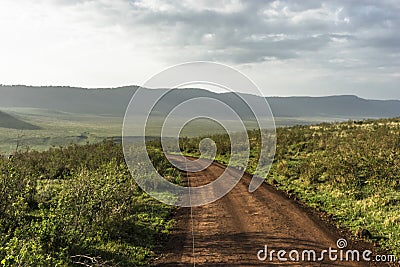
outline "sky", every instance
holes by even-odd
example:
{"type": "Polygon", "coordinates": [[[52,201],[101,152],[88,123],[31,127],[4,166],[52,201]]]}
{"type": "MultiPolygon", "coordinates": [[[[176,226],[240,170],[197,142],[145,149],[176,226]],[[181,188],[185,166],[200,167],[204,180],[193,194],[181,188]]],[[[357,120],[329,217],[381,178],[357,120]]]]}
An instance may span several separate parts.
{"type": "Polygon", "coordinates": [[[190,61],[213,61],[229,65],[242,72],[255,82],[265,96],[324,95],[352,94],[371,99],[400,99],[400,1],[394,0],[315,1],[307,0],[274,1],[204,0],[172,1],[138,0],[0,0],[0,84],[51,85],[74,86],[92,88],[142,84],[153,75],[170,66],[190,61]]]}

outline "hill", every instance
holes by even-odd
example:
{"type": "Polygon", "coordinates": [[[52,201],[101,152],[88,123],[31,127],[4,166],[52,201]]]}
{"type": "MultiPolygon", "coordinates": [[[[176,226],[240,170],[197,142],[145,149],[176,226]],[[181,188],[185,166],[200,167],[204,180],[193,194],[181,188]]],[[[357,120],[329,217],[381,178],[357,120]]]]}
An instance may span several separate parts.
{"type": "MultiPolygon", "coordinates": [[[[0,107],[18,107],[39,108],[73,113],[107,115],[122,117],[131,98],[138,88],[137,86],[131,86],[115,88],[88,89],[71,87],[34,87],[17,85],[19,86],[0,86],[0,107]]],[[[346,119],[353,118],[387,118],[400,116],[400,100],[369,100],[350,95],[342,95],[340,96],[312,97],[267,97],[268,102],[275,117],[290,117],[294,118],[309,117],[342,118],[346,119]]],[[[247,118],[251,116],[251,112],[238,96],[232,93],[224,93],[220,94],[201,89],[174,89],[169,92],[155,108],[156,113],[164,114],[183,101],[197,97],[211,97],[222,101],[234,108],[238,113],[247,118]]],[[[259,103],[264,99],[260,96],[240,94],[253,103],[256,108],[261,107],[259,103]]],[[[156,91],[152,89],[148,89],[145,94],[149,100],[156,91]]],[[[192,113],[187,115],[195,115],[199,107],[193,106],[192,113]]],[[[222,110],[215,110],[216,115],[225,116],[222,110]]],[[[161,90],[168,91],[165,89],[156,89],[161,90]]]]}
{"type": "Polygon", "coordinates": [[[37,130],[41,128],[39,127],[34,125],[23,121],[12,116],[4,112],[0,111],[0,127],[3,128],[15,129],[22,130],[37,130]]]}

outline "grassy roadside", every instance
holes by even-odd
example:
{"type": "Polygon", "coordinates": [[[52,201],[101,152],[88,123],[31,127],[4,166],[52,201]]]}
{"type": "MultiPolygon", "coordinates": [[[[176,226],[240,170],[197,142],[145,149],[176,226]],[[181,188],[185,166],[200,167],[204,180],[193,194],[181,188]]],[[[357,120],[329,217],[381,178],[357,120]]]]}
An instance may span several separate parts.
{"type": "MultiPolygon", "coordinates": [[[[173,207],[158,202],[139,189],[125,165],[121,146],[112,142],[104,142],[98,144],[51,149],[44,152],[17,153],[12,158],[0,158],[0,266],[74,266],[79,262],[88,266],[148,266],[163,240],[167,238],[170,230],[174,223],[171,215],[173,207]]],[[[169,173],[168,164],[163,157],[155,157],[154,166],[166,175],[176,175],[176,173],[169,173]]]]}
{"type": "MultiPolygon", "coordinates": [[[[137,187],[125,165],[121,146],[109,141],[98,144],[54,148],[44,152],[18,153],[11,158],[0,158],[0,266],[71,266],[76,261],[105,266],[147,266],[162,242],[166,238],[174,222],[171,218],[172,207],[161,204],[150,197],[137,187]]],[[[271,171],[266,180],[312,207],[330,214],[339,227],[345,227],[361,237],[372,241],[400,256],[400,119],[325,124],[277,129],[277,152],[271,171]]],[[[176,172],[160,154],[155,141],[151,153],[155,168],[166,176],[177,176],[176,172]]],[[[249,139],[251,144],[250,159],[247,171],[253,173],[259,160],[259,132],[249,130],[249,139]]],[[[228,137],[224,135],[211,136],[218,146],[217,161],[227,165],[230,153],[230,145],[228,137]]],[[[198,146],[200,138],[183,138],[185,153],[199,156],[198,146]]]]}
{"type": "MultiPolygon", "coordinates": [[[[277,149],[274,162],[266,181],[277,186],[281,190],[285,191],[310,206],[329,214],[339,227],[349,229],[359,238],[367,239],[391,251],[399,258],[400,252],[400,119],[386,119],[384,120],[338,123],[330,124],[326,123],[313,126],[299,126],[277,129],[277,149]]],[[[216,143],[218,148],[216,161],[225,164],[229,163],[230,152],[229,137],[225,135],[217,135],[211,137],[216,143]]],[[[257,131],[249,131],[249,138],[251,143],[250,162],[247,168],[248,172],[253,173],[259,161],[259,146],[260,138],[257,131]]],[[[198,145],[201,138],[185,140],[185,150],[188,155],[199,156],[198,145]]]]}

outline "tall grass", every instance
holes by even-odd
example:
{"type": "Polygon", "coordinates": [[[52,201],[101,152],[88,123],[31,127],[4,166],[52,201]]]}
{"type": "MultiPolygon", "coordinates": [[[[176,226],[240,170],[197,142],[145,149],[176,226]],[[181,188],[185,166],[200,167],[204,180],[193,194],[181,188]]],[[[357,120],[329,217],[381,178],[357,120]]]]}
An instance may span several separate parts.
{"type": "MultiPolygon", "coordinates": [[[[277,129],[277,148],[274,162],[269,175],[265,177],[267,182],[274,184],[280,189],[301,200],[310,206],[330,214],[339,227],[344,227],[350,230],[360,238],[365,238],[400,256],[400,118],[395,119],[371,120],[330,124],[326,123],[313,126],[298,126],[277,129]],[[368,232],[372,235],[359,235],[368,232]]],[[[258,131],[248,131],[251,145],[250,161],[246,171],[253,173],[259,160],[260,135],[258,131]]],[[[227,164],[230,154],[229,136],[225,135],[211,136],[216,142],[218,150],[216,160],[227,164]]],[[[183,147],[188,154],[199,155],[198,144],[201,138],[186,139],[183,147]]]]}

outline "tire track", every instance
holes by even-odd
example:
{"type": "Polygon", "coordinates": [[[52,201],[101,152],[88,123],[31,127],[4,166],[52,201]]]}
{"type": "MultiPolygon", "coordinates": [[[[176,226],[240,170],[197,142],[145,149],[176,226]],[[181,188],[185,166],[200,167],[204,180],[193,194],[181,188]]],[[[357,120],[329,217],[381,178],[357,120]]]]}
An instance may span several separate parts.
{"type": "MultiPolygon", "coordinates": [[[[155,266],[193,266],[195,262],[197,266],[347,266],[390,266],[386,264],[373,264],[366,262],[338,261],[329,261],[326,257],[323,261],[311,262],[302,262],[278,261],[275,253],[272,260],[260,261],[257,257],[257,252],[266,246],[276,251],[283,249],[288,252],[294,249],[301,251],[306,250],[314,250],[318,252],[330,248],[337,249],[336,241],[343,236],[335,228],[323,221],[313,212],[294,201],[281,192],[264,183],[259,189],[252,193],[248,193],[248,186],[251,179],[251,175],[245,174],[232,191],[217,201],[204,206],[192,208],[194,224],[193,224],[195,247],[193,258],[192,228],[190,214],[190,208],[179,208],[175,217],[178,223],[170,240],[166,245],[163,258],[156,262],[155,266]]],[[[212,182],[223,173],[226,167],[215,162],[204,171],[188,174],[191,186],[199,186],[212,182]]],[[[363,243],[354,243],[349,241],[349,246],[345,249],[357,249],[361,251],[371,249],[370,245],[363,243]]],[[[230,175],[237,175],[238,171],[229,167],[230,175]]],[[[179,165],[178,157],[168,156],[170,160],[174,160],[179,165]]]]}

